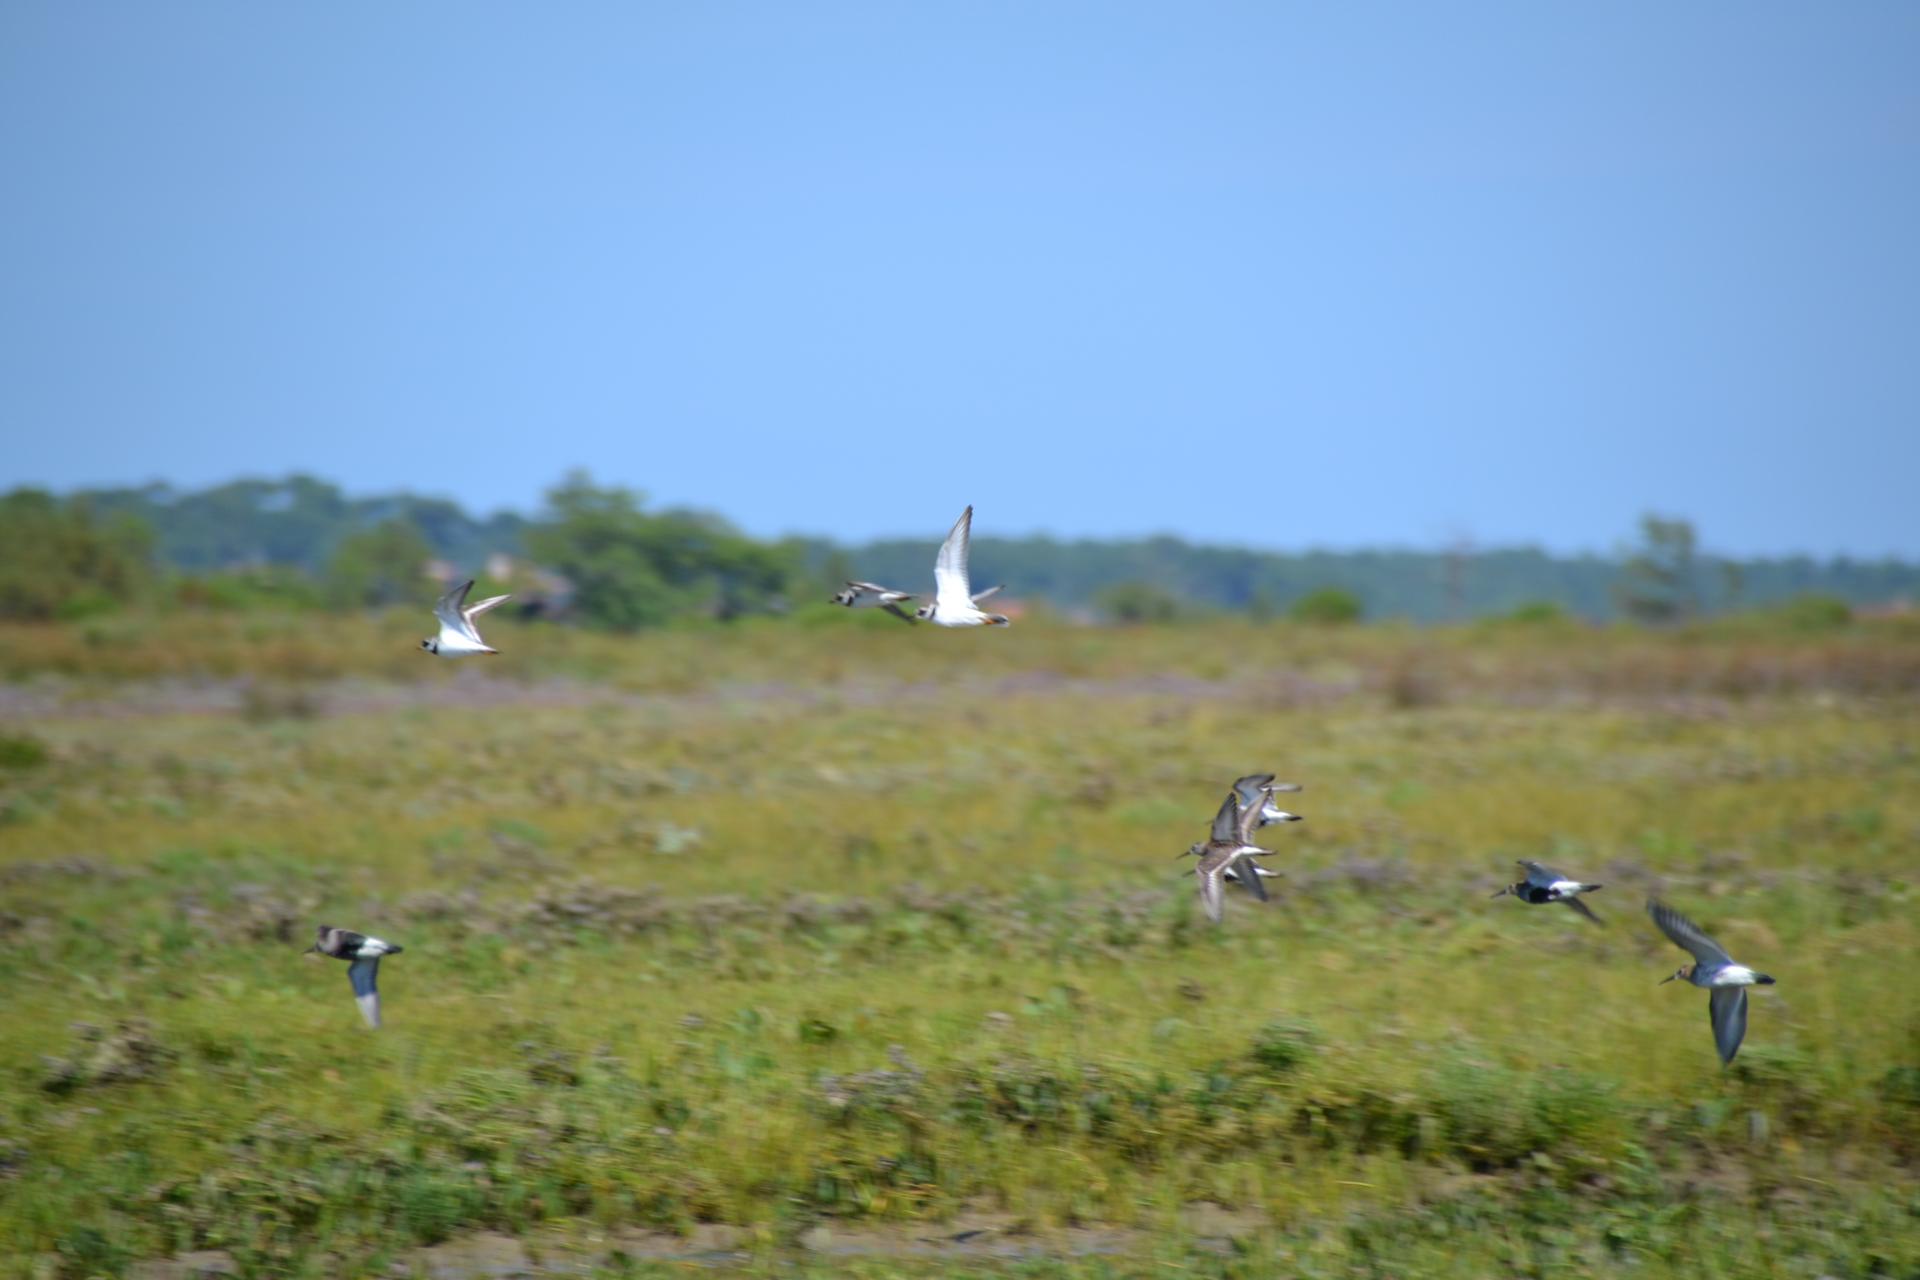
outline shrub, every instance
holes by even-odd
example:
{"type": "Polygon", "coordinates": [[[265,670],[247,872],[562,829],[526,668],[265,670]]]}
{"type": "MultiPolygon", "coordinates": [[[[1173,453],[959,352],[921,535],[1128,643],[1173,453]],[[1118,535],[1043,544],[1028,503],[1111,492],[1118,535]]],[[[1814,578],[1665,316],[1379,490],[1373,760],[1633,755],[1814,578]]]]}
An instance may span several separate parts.
{"type": "Polygon", "coordinates": [[[1521,625],[1551,625],[1564,622],[1569,617],[1566,610],[1559,602],[1548,600],[1530,600],[1515,606],[1502,617],[1504,621],[1521,625]]]}
{"type": "Polygon", "coordinates": [[[1783,625],[1792,630],[1806,632],[1828,631],[1845,627],[1853,621],[1852,609],[1846,601],[1834,596],[1810,593],[1797,596],[1779,606],[1775,614],[1783,625]]]}
{"type": "Polygon", "coordinates": [[[1125,582],[1104,589],[1096,596],[1096,603],[1102,613],[1113,621],[1124,624],[1154,624],[1174,621],[1181,612],[1180,603],[1173,595],[1158,587],[1143,582],[1125,582]]]}
{"type": "Polygon", "coordinates": [[[30,734],[0,734],[0,769],[25,770],[39,767],[46,763],[49,753],[45,744],[30,734]]]}
{"type": "Polygon", "coordinates": [[[1256,1033],[1249,1054],[1255,1062],[1274,1072],[1284,1073],[1294,1071],[1317,1053],[1320,1041],[1317,1029],[1309,1022],[1302,1020],[1279,1020],[1267,1024],[1256,1033]]]}
{"type": "Polygon", "coordinates": [[[1355,623],[1362,617],[1363,607],[1358,597],[1350,591],[1335,587],[1323,587],[1307,593],[1295,600],[1289,609],[1289,617],[1295,621],[1323,625],[1337,625],[1355,623]]]}

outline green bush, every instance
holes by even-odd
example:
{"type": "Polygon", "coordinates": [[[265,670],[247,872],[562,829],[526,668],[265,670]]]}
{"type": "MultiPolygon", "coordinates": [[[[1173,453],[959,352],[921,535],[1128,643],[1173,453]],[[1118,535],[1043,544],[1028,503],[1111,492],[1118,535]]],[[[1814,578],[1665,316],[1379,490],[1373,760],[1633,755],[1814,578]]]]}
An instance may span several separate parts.
{"type": "Polygon", "coordinates": [[[790,548],[755,542],[717,516],[691,511],[647,512],[639,495],[624,488],[597,488],[584,473],[577,473],[548,494],[549,518],[526,531],[529,554],[573,583],[575,607],[589,623],[617,631],[663,625],[678,616],[702,614],[720,619],[769,610],[796,576],[796,556],[790,548]]]}
{"type": "Polygon", "coordinates": [[[1853,621],[1852,608],[1846,601],[1834,596],[1815,594],[1802,594],[1780,605],[1775,613],[1781,623],[1792,630],[1807,632],[1829,631],[1846,627],[1853,621]]]}
{"type": "Polygon", "coordinates": [[[1287,613],[1293,621],[1325,625],[1337,625],[1357,622],[1362,617],[1363,608],[1359,598],[1350,591],[1335,587],[1323,587],[1310,592],[1295,600],[1287,613]]]}
{"type": "Polygon", "coordinates": [[[0,618],[39,621],[80,618],[107,611],[145,594],[151,570],[151,531],[129,515],[101,522],[84,501],[62,501],[41,490],[17,489],[0,497],[0,618]]]}
{"type": "Polygon", "coordinates": [[[1519,625],[1551,625],[1565,622],[1569,616],[1566,610],[1560,603],[1550,600],[1530,600],[1515,606],[1504,615],[1502,620],[1519,625]]]}
{"type": "Polygon", "coordinates": [[[1180,601],[1170,593],[1149,583],[1126,582],[1103,589],[1096,597],[1096,603],[1102,614],[1113,621],[1124,624],[1150,624],[1175,621],[1181,613],[1180,601]]]}
{"type": "Polygon", "coordinates": [[[0,769],[25,770],[40,767],[49,759],[48,749],[42,741],[30,735],[22,734],[0,734],[0,769]]]}
{"type": "Polygon", "coordinates": [[[1312,1024],[1303,1020],[1281,1020],[1267,1023],[1255,1036],[1249,1055],[1255,1062],[1272,1071],[1283,1073],[1295,1070],[1313,1057],[1318,1051],[1321,1036],[1312,1024]]]}
{"type": "Polygon", "coordinates": [[[433,551],[415,526],[405,520],[389,520],[346,536],[335,551],[326,570],[326,590],[330,602],[339,607],[373,607],[413,602],[424,597],[424,573],[433,551]]]}

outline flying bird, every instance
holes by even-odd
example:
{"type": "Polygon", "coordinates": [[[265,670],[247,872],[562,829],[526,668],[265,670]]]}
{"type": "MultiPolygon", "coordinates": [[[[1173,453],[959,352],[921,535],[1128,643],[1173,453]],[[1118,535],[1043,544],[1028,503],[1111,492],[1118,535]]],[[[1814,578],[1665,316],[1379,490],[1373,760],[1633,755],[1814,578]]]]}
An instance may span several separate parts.
{"type": "Polygon", "coordinates": [[[1258,810],[1260,816],[1255,828],[1277,823],[1303,820],[1301,816],[1279,809],[1273,798],[1276,793],[1297,793],[1303,789],[1298,783],[1275,783],[1273,774],[1245,775],[1234,783],[1234,789],[1243,807],[1250,806],[1258,810]]]}
{"type": "Polygon", "coordinates": [[[1215,816],[1207,843],[1189,848],[1188,854],[1200,857],[1196,869],[1201,900],[1209,919],[1217,925],[1222,921],[1224,910],[1224,883],[1228,872],[1259,900],[1266,901],[1268,896],[1261,882],[1263,870],[1251,859],[1271,852],[1249,844],[1250,834],[1257,820],[1258,811],[1250,806],[1243,806],[1236,792],[1230,791],[1215,816]]]}
{"type": "MultiPolygon", "coordinates": [[[[1272,774],[1245,775],[1234,783],[1233,796],[1237,805],[1236,825],[1237,837],[1243,845],[1251,846],[1254,830],[1273,823],[1301,821],[1303,817],[1279,809],[1272,799],[1275,792],[1297,792],[1303,789],[1299,784],[1274,782],[1272,774]]],[[[1238,884],[1261,901],[1268,901],[1268,896],[1259,881],[1263,878],[1276,878],[1280,875],[1258,864],[1253,854],[1248,854],[1229,864],[1221,874],[1225,881],[1238,884]]],[[[1182,856],[1203,856],[1208,846],[1204,844],[1194,844],[1182,856]]]]}
{"type": "Polygon", "coordinates": [[[505,595],[491,597],[471,606],[464,606],[464,602],[474,583],[471,578],[446,591],[436,604],[435,613],[440,622],[438,636],[421,640],[421,648],[430,653],[449,658],[478,654],[494,654],[499,651],[488,646],[477,631],[473,619],[512,597],[505,595]]]}
{"type": "Polygon", "coordinates": [[[1671,941],[1694,956],[1694,962],[1681,967],[1660,984],[1680,979],[1710,991],[1710,1019],[1716,1046],[1723,1064],[1730,1064],[1739,1049],[1747,1027],[1747,986],[1776,984],[1775,978],[1734,962],[1728,953],[1689,919],[1662,903],[1649,899],[1647,909],[1653,920],[1671,941]]]}
{"type": "Polygon", "coordinates": [[[850,608],[880,608],[910,625],[914,624],[914,618],[899,607],[900,602],[915,599],[915,594],[896,591],[872,583],[853,581],[847,581],[844,589],[833,596],[831,602],[850,608]]]}
{"type": "Polygon", "coordinates": [[[1561,902],[1598,925],[1599,919],[1578,895],[1602,889],[1604,885],[1583,883],[1566,877],[1562,873],[1531,860],[1517,860],[1517,864],[1526,870],[1526,878],[1489,895],[1494,898],[1510,894],[1530,904],[1561,902]]]}
{"type": "MultiPolygon", "coordinates": [[[[970,532],[973,509],[969,504],[956,522],[939,551],[935,567],[936,590],[934,600],[916,609],[916,617],[946,627],[1005,626],[1011,623],[1006,616],[987,613],[978,608],[969,581],[970,532]]],[[[985,598],[1001,589],[997,586],[981,593],[978,598],[985,598]]]]}
{"type": "Polygon", "coordinates": [[[357,1005],[370,1028],[378,1029],[381,1025],[380,1000],[377,988],[377,974],[382,956],[400,953],[404,948],[354,931],[322,924],[318,926],[316,941],[307,951],[350,962],[348,972],[357,1005]]]}

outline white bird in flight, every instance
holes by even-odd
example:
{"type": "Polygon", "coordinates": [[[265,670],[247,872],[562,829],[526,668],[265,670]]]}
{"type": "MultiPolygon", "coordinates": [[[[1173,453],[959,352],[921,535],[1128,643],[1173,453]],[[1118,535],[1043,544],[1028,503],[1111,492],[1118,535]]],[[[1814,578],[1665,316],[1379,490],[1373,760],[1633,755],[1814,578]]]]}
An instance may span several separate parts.
{"type": "Polygon", "coordinates": [[[438,636],[421,640],[421,649],[442,657],[451,658],[476,654],[494,654],[499,651],[487,645],[478,633],[474,620],[477,616],[511,598],[508,594],[489,598],[470,606],[464,606],[465,598],[475,583],[471,578],[446,591],[436,604],[435,613],[441,624],[438,636]]]}
{"type": "Polygon", "coordinates": [[[982,591],[977,598],[971,593],[968,568],[971,524],[973,508],[969,505],[956,522],[939,551],[935,567],[936,590],[934,600],[916,609],[916,617],[944,627],[1010,626],[1008,617],[985,612],[977,607],[976,600],[985,598],[1000,590],[998,586],[982,591]]]}

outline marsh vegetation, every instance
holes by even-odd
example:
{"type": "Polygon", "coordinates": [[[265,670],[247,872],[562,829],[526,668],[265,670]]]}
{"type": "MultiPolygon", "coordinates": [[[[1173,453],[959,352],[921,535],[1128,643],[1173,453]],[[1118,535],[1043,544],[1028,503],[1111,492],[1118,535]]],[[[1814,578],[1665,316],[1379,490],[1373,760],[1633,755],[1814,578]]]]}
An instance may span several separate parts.
{"type": "Polygon", "coordinates": [[[0,629],[0,1003],[0,1268],[17,1275],[121,1275],[143,1260],[201,1254],[249,1275],[445,1274],[462,1243],[508,1236],[614,1275],[713,1263],[791,1273],[1121,1275],[1175,1264],[1212,1275],[1906,1275],[1920,1267],[1920,944],[1912,882],[1920,815],[1920,642],[1897,624],[1599,632],[1553,621],[1432,631],[1230,623],[1106,630],[1031,625],[988,636],[911,631],[879,616],[603,636],[503,621],[488,634],[504,656],[458,667],[421,658],[412,614],[387,620],[177,616],[0,629]],[[1223,928],[1206,928],[1180,861],[1233,777],[1257,768],[1305,783],[1303,823],[1277,833],[1272,905],[1233,901],[1223,928]],[[1639,911],[1657,889],[1781,981],[1755,997],[1747,1046],[1721,1070],[1701,999],[1654,985],[1681,960],[1639,911]],[[320,920],[370,931],[407,947],[381,971],[387,1027],[365,1032],[340,967],[300,956],[320,920]],[[1589,900],[1606,925],[1486,896],[1532,856],[1608,886],[1589,900]]]}

